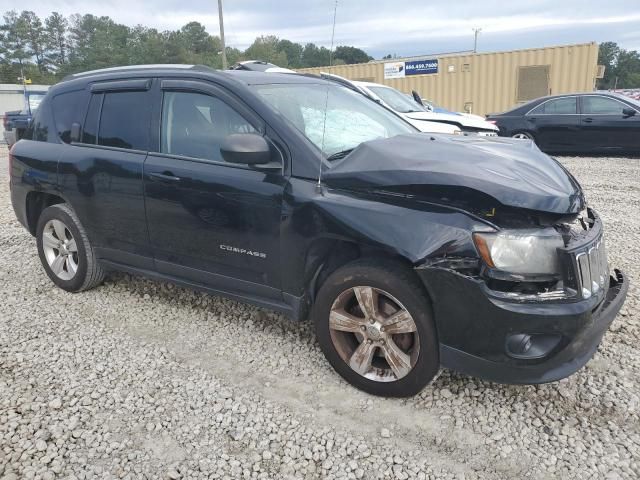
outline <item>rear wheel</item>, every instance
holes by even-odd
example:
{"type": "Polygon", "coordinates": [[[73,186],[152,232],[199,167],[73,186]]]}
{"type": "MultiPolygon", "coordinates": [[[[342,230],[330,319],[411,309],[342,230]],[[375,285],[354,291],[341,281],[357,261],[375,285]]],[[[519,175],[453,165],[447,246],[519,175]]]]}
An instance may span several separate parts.
{"type": "Polygon", "coordinates": [[[45,209],[39,217],[36,232],[38,250],[41,262],[49,278],[59,287],[70,292],[76,292],[86,290],[94,287],[101,283],[104,277],[104,272],[96,258],[85,231],[75,213],[67,204],[56,204],[45,209]]]}
{"type": "Polygon", "coordinates": [[[427,385],[437,373],[439,366],[438,343],[429,301],[413,272],[398,264],[390,262],[357,261],[336,271],[326,280],[317,296],[313,314],[318,340],[325,355],[336,371],[351,384],[371,394],[397,397],[414,395],[427,385]]]}
{"type": "Polygon", "coordinates": [[[517,132],[512,135],[512,138],[535,141],[533,135],[527,132],[517,132]]]}

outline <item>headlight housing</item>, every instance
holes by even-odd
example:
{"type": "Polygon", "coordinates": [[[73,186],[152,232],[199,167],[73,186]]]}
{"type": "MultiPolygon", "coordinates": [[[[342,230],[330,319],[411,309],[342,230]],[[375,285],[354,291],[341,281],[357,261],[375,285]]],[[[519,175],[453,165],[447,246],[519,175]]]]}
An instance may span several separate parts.
{"type": "Polygon", "coordinates": [[[506,230],[489,233],[474,233],[473,238],[477,249],[486,265],[491,268],[518,275],[554,275],[560,273],[559,255],[556,250],[565,246],[562,236],[553,228],[538,229],[506,230]]]}

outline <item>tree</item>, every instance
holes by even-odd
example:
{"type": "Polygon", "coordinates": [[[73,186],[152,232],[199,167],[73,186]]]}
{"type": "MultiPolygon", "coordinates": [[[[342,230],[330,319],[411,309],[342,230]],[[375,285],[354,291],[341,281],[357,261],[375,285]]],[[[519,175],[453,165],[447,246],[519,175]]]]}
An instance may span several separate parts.
{"type": "Polygon", "coordinates": [[[640,54],[634,50],[629,51],[622,49],[618,55],[616,63],[615,74],[617,78],[617,84],[618,88],[631,88],[640,87],[640,54]]]}
{"type": "Polygon", "coordinates": [[[626,88],[633,88],[640,87],[640,54],[634,50],[629,51],[622,49],[614,42],[603,42],[599,48],[598,65],[605,65],[605,71],[604,78],[598,82],[598,88],[603,89],[626,88]]]}
{"type": "Polygon", "coordinates": [[[302,57],[302,63],[303,67],[312,67],[325,66],[329,65],[330,61],[330,52],[328,48],[322,47],[317,47],[314,43],[309,43],[304,46],[302,57]]]}
{"type": "Polygon", "coordinates": [[[48,61],[57,68],[59,68],[67,63],[68,42],[67,38],[68,20],[57,12],[53,12],[50,16],[45,19],[46,33],[46,46],[48,54],[48,61]]]}
{"type": "Polygon", "coordinates": [[[345,64],[349,64],[366,63],[374,59],[365,52],[362,49],[350,46],[338,46],[335,50],[333,57],[336,59],[340,59],[344,61],[345,64]]]}
{"type": "Polygon", "coordinates": [[[21,67],[32,55],[28,47],[28,29],[24,22],[15,11],[10,11],[4,14],[4,24],[2,27],[3,36],[2,37],[2,49],[4,62],[12,63],[17,62],[21,67]]]}
{"type": "Polygon", "coordinates": [[[256,38],[250,47],[245,50],[244,55],[247,59],[265,61],[283,67],[288,67],[288,59],[286,53],[279,50],[279,41],[278,37],[271,35],[267,36],[261,36],[256,38]]]}
{"type": "MultiPolygon", "coordinates": [[[[160,31],[140,25],[132,27],[117,23],[108,16],[83,15],[75,14],[67,18],[54,11],[43,21],[31,11],[16,12],[10,11],[4,14],[0,27],[0,76],[7,81],[16,82],[21,75],[36,82],[53,83],[67,74],[113,66],[149,63],[175,63],[204,64],[221,69],[221,42],[218,36],[210,35],[201,23],[194,21],[186,24],[178,30],[160,31]]],[[[362,49],[349,46],[338,46],[332,58],[329,49],[311,43],[304,45],[270,35],[257,37],[250,47],[244,51],[231,47],[226,48],[227,58],[231,64],[244,59],[264,60],[282,67],[300,68],[329,65],[331,57],[334,64],[365,62],[371,59],[362,49]]]]}
{"type": "Polygon", "coordinates": [[[46,37],[44,28],[42,23],[38,16],[33,11],[23,11],[18,19],[22,23],[26,33],[26,38],[29,48],[28,52],[35,60],[37,67],[40,72],[45,72],[46,68],[45,61],[45,45],[46,37]]]}
{"type": "Polygon", "coordinates": [[[283,39],[278,42],[277,47],[278,51],[282,52],[286,55],[287,59],[287,63],[290,68],[299,68],[303,66],[302,57],[303,53],[303,49],[302,45],[290,41],[290,40],[283,39]]]}
{"type": "Polygon", "coordinates": [[[604,78],[600,80],[600,88],[609,88],[609,85],[613,85],[615,81],[611,81],[615,78],[614,72],[615,66],[620,50],[616,42],[602,42],[599,47],[598,64],[605,66],[604,78]]]}

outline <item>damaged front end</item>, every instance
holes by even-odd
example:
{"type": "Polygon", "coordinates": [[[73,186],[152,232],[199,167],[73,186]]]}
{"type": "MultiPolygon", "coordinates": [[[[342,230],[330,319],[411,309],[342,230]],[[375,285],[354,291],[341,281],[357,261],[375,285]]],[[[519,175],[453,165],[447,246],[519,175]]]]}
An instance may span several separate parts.
{"type": "MultiPolygon", "coordinates": [[[[544,245],[538,245],[544,253],[530,262],[502,253],[514,234],[505,232],[519,232],[525,236],[514,239],[522,244],[522,238],[534,238],[536,229],[497,230],[473,233],[479,259],[450,257],[428,258],[415,269],[434,300],[434,311],[441,342],[441,360],[443,365],[458,371],[490,380],[507,383],[543,383],[566,377],[582,367],[593,355],[604,334],[625,300],[628,282],[619,270],[610,271],[604,243],[602,223],[595,211],[587,209],[579,214],[552,225],[541,225],[536,232],[543,232],[544,245]],[[507,239],[501,245],[497,240],[492,244],[486,240],[500,235],[507,239]],[[505,263],[525,268],[504,269],[505,263]]],[[[514,252],[524,254],[526,249],[514,252]]]]}
{"type": "Polygon", "coordinates": [[[363,143],[323,177],[330,190],[317,203],[334,224],[347,224],[371,245],[380,246],[412,263],[430,298],[437,329],[442,364],[457,371],[504,383],[542,383],[564,378],[582,367],[593,355],[604,334],[625,300],[628,282],[618,269],[611,276],[605,248],[602,223],[596,212],[588,208],[578,182],[557,161],[540,152],[500,139],[476,140],[413,135],[363,143]]]}

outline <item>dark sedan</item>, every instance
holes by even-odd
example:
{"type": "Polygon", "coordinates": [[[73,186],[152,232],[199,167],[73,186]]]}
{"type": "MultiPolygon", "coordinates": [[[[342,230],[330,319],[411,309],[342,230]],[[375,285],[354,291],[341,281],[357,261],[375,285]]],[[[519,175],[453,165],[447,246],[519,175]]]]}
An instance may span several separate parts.
{"type": "Polygon", "coordinates": [[[487,120],[494,123],[499,127],[501,136],[534,140],[541,150],[548,152],[610,152],[640,153],[640,102],[625,96],[609,93],[589,93],[587,94],[571,94],[543,97],[501,114],[488,115],[487,120]]]}

